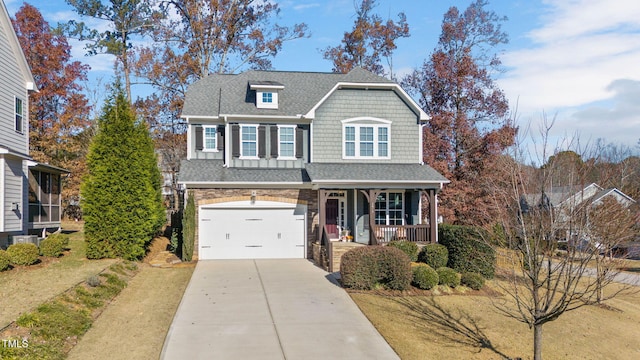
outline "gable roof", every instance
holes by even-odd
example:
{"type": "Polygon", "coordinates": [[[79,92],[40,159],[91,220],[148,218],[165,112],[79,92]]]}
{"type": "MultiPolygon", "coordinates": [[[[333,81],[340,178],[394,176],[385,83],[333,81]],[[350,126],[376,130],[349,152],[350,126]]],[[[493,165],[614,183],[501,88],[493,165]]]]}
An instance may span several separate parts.
{"type": "MultiPolygon", "coordinates": [[[[615,193],[620,195],[621,198],[626,199],[628,203],[636,201],[616,188],[605,189],[594,182],[585,186],[563,186],[553,187],[544,192],[545,199],[552,207],[559,207],[573,198],[575,203],[569,205],[577,205],[585,202],[594,203],[605,197],[615,193]]],[[[543,194],[537,193],[535,194],[525,194],[524,199],[529,206],[536,206],[543,203],[543,194]]]]}
{"type": "Polygon", "coordinates": [[[23,76],[27,90],[32,90],[37,91],[36,84],[19,42],[19,41],[13,27],[10,16],[3,0],[0,0],[1,5],[0,8],[0,27],[3,33],[7,36],[7,40],[17,62],[23,76]]]}
{"type": "Polygon", "coordinates": [[[262,71],[252,70],[237,74],[213,74],[196,82],[190,86],[186,94],[182,114],[183,118],[199,117],[204,118],[216,118],[222,116],[243,115],[293,117],[314,117],[314,111],[331,93],[340,88],[380,88],[393,90],[412,108],[421,121],[429,118],[398,84],[361,68],[356,68],[346,74],[311,72],[262,71]],[[285,87],[279,91],[279,105],[277,109],[260,109],[255,106],[255,92],[249,91],[252,84],[277,84],[285,87]]]}

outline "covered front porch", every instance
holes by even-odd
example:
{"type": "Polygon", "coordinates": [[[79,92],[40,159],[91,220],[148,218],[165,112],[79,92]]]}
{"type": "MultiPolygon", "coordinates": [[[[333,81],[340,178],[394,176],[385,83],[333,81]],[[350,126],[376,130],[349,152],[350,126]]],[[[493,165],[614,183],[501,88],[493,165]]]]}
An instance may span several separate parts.
{"type": "Polygon", "coordinates": [[[429,166],[418,164],[321,164],[313,163],[307,165],[306,169],[318,198],[318,225],[314,253],[318,255],[317,263],[331,271],[338,271],[339,260],[334,255],[334,243],[343,250],[354,246],[381,245],[396,240],[403,240],[420,243],[430,243],[437,242],[437,194],[448,180],[429,166]],[[346,247],[340,244],[354,244],[346,247]]]}

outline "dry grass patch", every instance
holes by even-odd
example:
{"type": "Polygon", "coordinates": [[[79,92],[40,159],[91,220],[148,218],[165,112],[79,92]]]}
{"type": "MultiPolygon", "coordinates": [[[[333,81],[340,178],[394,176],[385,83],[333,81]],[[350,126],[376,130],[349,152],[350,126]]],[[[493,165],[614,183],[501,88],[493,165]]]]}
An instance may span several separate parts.
{"type": "MultiPolygon", "coordinates": [[[[532,333],[526,325],[497,313],[492,303],[501,297],[479,296],[392,296],[367,293],[351,293],[351,296],[363,312],[399,355],[403,359],[475,359],[532,358],[532,333]]],[[[624,294],[607,302],[607,306],[589,306],[567,313],[544,327],[543,357],[553,359],[640,359],[640,344],[636,341],[640,334],[640,296],[637,292],[624,294]]]]}
{"type": "Polygon", "coordinates": [[[23,267],[19,266],[9,271],[0,272],[0,298],[2,302],[0,309],[0,329],[6,327],[22,313],[29,311],[77,284],[86,280],[88,276],[97,274],[117,261],[113,259],[97,260],[86,260],[85,255],[85,246],[82,232],[77,230],[70,234],[69,250],[61,258],[43,258],[43,262],[37,265],[23,267]]]}
{"type": "Polygon", "coordinates": [[[172,322],[175,313],[194,269],[194,266],[171,268],[153,268],[143,264],[139,273],[101,315],[94,323],[92,327],[82,338],[69,354],[69,359],[158,359],[168,330],[172,322]]]}

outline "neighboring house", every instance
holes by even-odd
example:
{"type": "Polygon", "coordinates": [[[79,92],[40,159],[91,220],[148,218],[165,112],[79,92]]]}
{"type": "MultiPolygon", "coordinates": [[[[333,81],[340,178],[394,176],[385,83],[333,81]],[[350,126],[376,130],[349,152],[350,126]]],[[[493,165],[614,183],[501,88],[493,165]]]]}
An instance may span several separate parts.
{"type": "Polygon", "coordinates": [[[576,224],[588,224],[588,218],[589,210],[601,204],[607,199],[613,199],[624,207],[629,207],[637,202],[635,200],[616,188],[605,189],[595,183],[592,183],[585,186],[571,186],[553,187],[543,193],[531,194],[527,194],[522,197],[520,203],[522,211],[525,213],[529,212],[532,207],[541,207],[552,210],[559,224],[560,232],[555,236],[560,240],[568,241],[577,236],[584,237],[589,233],[583,229],[575,228],[576,224]],[[578,216],[583,217],[580,221],[576,221],[578,216]]]}
{"type": "Polygon", "coordinates": [[[312,244],[331,253],[332,240],[347,239],[363,244],[377,244],[396,239],[429,242],[437,241],[437,193],[448,180],[422,161],[422,128],[428,117],[398,84],[357,67],[347,74],[299,72],[249,71],[235,75],[214,74],[195,83],[187,91],[182,116],[188,122],[187,159],[180,165],[179,184],[194,194],[197,208],[197,226],[194,256],[200,259],[273,258],[316,258],[312,244]]]}
{"type": "Polygon", "coordinates": [[[6,247],[14,240],[13,236],[31,233],[41,233],[47,229],[60,228],[60,174],[68,173],[66,170],[35,162],[28,155],[29,147],[28,96],[30,91],[37,91],[34,80],[12,26],[8,12],[3,1],[0,0],[0,247],[6,247]]]}

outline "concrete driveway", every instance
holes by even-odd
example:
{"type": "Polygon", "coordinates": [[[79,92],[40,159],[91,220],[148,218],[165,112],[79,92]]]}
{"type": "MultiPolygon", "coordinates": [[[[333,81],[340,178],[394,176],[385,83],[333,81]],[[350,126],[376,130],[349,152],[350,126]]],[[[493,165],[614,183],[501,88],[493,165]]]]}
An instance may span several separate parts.
{"type": "Polygon", "coordinates": [[[161,357],[163,359],[348,359],[400,359],[341,287],[337,286],[333,277],[306,260],[211,260],[199,261],[167,335],[161,357]]]}

